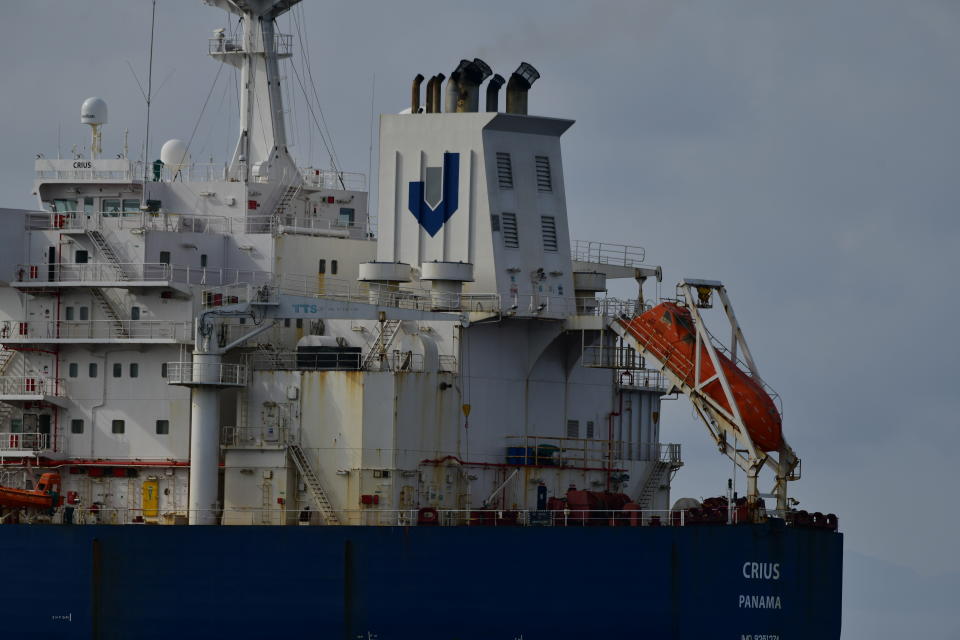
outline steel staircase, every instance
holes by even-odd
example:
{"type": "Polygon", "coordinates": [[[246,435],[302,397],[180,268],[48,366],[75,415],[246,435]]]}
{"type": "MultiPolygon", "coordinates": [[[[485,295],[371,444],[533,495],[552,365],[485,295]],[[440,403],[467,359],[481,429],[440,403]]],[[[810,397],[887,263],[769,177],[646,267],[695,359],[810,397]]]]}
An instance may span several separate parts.
{"type": "MultiPolygon", "coordinates": [[[[0,347],[0,376],[3,376],[15,357],[17,353],[16,351],[0,347]]],[[[16,406],[6,403],[0,403],[0,425],[7,423],[12,416],[17,410],[16,406]]]]}
{"type": "Polygon", "coordinates": [[[123,262],[120,257],[118,251],[113,248],[105,236],[98,230],[87,230],[87,235],[100,255],[116,269],[117,275],[119,280],[129,280],[128,276],[123,267],[123,262]]]}
{"type": "Polygon", "coordinates": [[[310,464],[305,454],[300,446],[296,444],[288,444],[288,451],[305,483],[308,490],[315,504],[327,525],[337,525],[341,524],[339,519],[310,464]]]}
{"type": "Polygon", "coordinates": [[[274,210],[273,218],[280,220],[285,214],[287,208],[299,192],[301,188],[301,184],[298,184],[289,186],[281,196],[274,210]]]}
{"type": "Polygon", "coordinates": [[[388,320],[382,324],[380,331],[364,358],[361,364],[361,369],[369,369],[373,363],[382,360],[399,331],[401,320],[388,320]]]}
{"type": "Polygon", "coordinates": [[[114,337],[126,338],[130,337],[128,329],[126,325],[123,312],[102,288],[95,287],[91,287],[91,291],[93,296],[105,317],[111,322],[114,337]]]}
{"type": "Polygon", "coordinates": [[[669,476],[674,466],[670,462],[660,461],[654,461],[653,468],[648,476],[636,501],[642,511],[650,509],[657,491],[669,485],[669,476]]]}

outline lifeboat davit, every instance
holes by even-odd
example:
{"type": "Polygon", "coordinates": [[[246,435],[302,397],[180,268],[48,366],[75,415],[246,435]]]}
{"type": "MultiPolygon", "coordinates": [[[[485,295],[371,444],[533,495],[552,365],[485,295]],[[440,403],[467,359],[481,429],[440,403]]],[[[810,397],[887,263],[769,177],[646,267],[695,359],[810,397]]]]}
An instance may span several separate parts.
{"type": "MultiPolygon", "coordinates": [[[[672,302],[665,302],[628,321],[622,321],[627,331],[661,363],[691,387],[695,385],[695,331],[689,310],[672,302]]],[[[722,353],[717,352],[718,360],[727,380],[745,426],[755,447],[765,452],[780,450],[783,444],[781,416],[772,398],[760,384],[722,353]]],[[[728,412],[733,412],[718,378],[706,385],[702,390],[728,412]]],[[[709,380],[716,371],[704,345],[701,345],[700,381],[709,380]]]]}
{"type": "Polygon", "coordinates": [[[63,499],[60,494],[61,479],[58,473],[43,473],[34,490],[18,489],[0,486],[0,506],[15,508],[30,508],[49,509],[62,505],[63,499]]]}

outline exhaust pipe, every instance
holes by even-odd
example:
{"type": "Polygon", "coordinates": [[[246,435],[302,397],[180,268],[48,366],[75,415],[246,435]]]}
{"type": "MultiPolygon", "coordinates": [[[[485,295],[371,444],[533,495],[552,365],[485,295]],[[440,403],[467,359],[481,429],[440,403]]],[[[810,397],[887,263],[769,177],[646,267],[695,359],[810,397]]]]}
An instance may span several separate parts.
{"type": "Polygon", "coordinates": [[[441,113],[441,91],[442,83],[445,78],[444,74],[440,73],[433,78],[434,83],[431,91],[431,95],[433,104],[433,109],[432,113],[441,113]]]}
{"type": "Polygon", "coordinates": [[[422,74],[417,74],[414,79],[412,84],[411,101],[411,114],[418,114],[420,107],[420,90],[424,77],[422,74]]]}
{"type": "Polygon", "coordinates": [[[486,112],[498,112],[498,106],[499,90],[505,82],[505,80],[500,74],[495,74],[490,80],[487,86],[486,93],[486,112]]]}
{"type": "Polygon", "coordinates": [[[528,92],[533,83],[540,77],[539,72],[531,65],[523,61],[512,75],[507,85],[506,104],[506,112],[512,114],[528,115],[528,92]]]}
{"type": "Polygon", "coordinates": [[[436,79],[435,77],[432,77],[428,80],[425,95],[425,113],[433,113],[434,109],[433,94],[433,89],[436,79]]]}
{"type": "Polygon", "coordinates": [[[483,81],[493,73],[491,69],[482,59],[476,58],[472,60],[461,60],[456,69],[452,74],[446,88],[446,112],[466,113],[479,111],[479,88],[483,81]]]}

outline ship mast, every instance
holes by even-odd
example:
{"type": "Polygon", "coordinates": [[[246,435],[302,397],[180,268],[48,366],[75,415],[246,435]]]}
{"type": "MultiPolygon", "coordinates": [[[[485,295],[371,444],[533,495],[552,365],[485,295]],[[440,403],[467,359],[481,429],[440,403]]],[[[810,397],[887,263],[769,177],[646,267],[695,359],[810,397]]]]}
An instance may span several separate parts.
{"type": "Polygon", "coordinates": [[[276,33],[275,20],[301,0],[204,0],[208,4],[240,16],[242,23],[242,34],[234,37],[219,30],[208,46],[210,55],[239,69],[241,73],[240,90],[239,138],[228,169],[229,178],[246,182],[252,178],[262,182],[289,184],[299,183],[301,179],[295,163],[288,153],[278,61],[291,55],[291,36],[276,33]]]}

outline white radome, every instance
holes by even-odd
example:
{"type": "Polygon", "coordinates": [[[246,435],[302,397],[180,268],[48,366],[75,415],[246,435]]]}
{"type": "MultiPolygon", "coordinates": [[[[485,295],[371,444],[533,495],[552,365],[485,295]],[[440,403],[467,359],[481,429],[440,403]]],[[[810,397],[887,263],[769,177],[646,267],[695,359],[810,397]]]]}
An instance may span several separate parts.
{"type": "Polygon", "coordinates": [[[190,159],[186,143],[178,139],[171,139],[164,143],[161,149],[160,158],[165,166],[174,172],[181,170],[190,165],[190,159]]]}
{"type": "Polygon", "coordinates": [[[108,111],[106,102],[102,99],[97,97],[90,97],[83,102],[81,109],[81,123],[91,125],[100,125],[107,124],[108,120],[108,111]]]}

